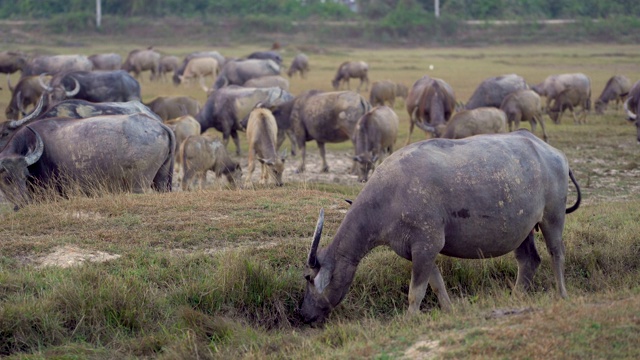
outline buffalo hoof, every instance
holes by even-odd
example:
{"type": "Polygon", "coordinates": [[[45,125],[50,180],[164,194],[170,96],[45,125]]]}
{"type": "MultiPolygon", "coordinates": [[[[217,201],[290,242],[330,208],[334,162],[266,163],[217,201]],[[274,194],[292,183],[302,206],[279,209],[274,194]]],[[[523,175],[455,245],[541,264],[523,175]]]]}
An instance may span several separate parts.
{"type": "Polygon", "coordinates": [[[304,172],[305,168],[304,170],[304,167],[299,167],[299,168],[295,170],[296,175],[297,174],[300,174],[304,172]]]}
{"type": "Polygon", "coordinates": [[[328,166],[324,166],[321,171],[323,173],[327,173],[329,172],[329,168],[328,166]]]}

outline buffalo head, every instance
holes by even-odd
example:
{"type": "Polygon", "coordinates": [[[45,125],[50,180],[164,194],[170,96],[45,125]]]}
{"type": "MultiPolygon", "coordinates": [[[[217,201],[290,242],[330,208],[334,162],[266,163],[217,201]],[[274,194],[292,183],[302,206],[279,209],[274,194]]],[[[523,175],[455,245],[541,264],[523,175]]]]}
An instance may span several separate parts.
{"type": "Polygon", "coordinates": [[[352,159],[358,163],[358,182],[366,182],[368,179],[369,173],[374,170],[376,161],[378,160],[378,155],[373,155],[371,151],[369,151],[362,154],[359,154],[352,159]]]}
{"type": "Polygon", "coordinates": [[[27,154],[23,155],[5,150],[0,155],[0,189],[8,200],[14,204],[14,210],[18,210],[30,201],[30,198],[27,187],[27,179],[29,175],[28,167],[37,162],[43,154],[44,146],[42,139],[36,131],[27,126],[28,129],[33,133],[35,140],[29,142],[27,154]],[[29,145],[34,145],[33,150],[29,145]]]}

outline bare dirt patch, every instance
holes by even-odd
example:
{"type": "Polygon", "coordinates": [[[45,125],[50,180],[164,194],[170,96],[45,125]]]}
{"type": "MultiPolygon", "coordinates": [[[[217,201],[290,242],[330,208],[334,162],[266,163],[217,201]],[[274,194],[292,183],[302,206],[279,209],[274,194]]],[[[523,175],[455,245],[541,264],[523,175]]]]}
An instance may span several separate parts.
{"type": "Polygon", "coordinates": [[[39,268],[51,266],[56,266],[64,268],[76,266],[89,262],[96,262],[94,263],[104,262],[116,259],[121,255],[105,253],[107,252],[87,250],[72,246],[63,246],[57,248],[52,252],[46,255],[34,259],[33,264],[39,268]]]}

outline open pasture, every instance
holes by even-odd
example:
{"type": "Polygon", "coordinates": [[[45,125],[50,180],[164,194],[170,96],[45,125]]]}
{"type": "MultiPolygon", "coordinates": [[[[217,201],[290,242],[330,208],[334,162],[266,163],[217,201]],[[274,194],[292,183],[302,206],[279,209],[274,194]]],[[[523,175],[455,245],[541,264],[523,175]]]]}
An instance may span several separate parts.
{"type": "MultiPolygon", "coordinates": [[[[637,335],[640,331],[640,223],[640,152],[635,127],[624,119],[623,111],[610,105],[604,116],[589,114],[586,125],[575,125],[567,113],[559,126],[545,116],[550,144],[564,151],[582,189],[583,205],[567,217],[565,228],[567,301],[556,297],[550,261],[540,234],[535,237],[543,261],[534,278],[533,292],[513,297],[510,292],[517,270],[513,255],[478,262],[441,257],[438,263],[456,310],[450,314],[440,312],[434,293],[428,289],[421,316],[405,317],[411,265],[387,249],[377,248],[362,261],[346,299],[338,306],[323,329],[311,329],[301,324],[296,309],[305,289],[302,273],[318,211],[323,206],[327,212],[323,245],[329,242],[349,207],[342,199],[356,197],[362,187],[349,172],[352,152],[351,143],[327,144],[330,174],[319,174],[320,160],[314,143],[308,142],[307,173],[293,174],[300,157],[288,157],[284,188],[224,189],[217,185],[198,192],[120,194],[91,198],[54,199],[27,207],[15,214],[6,203],[0,204],[0,356],[106,358],[398,358],[638,358],[637,335]]],[[[306,79],[290,78],[293,95],[308,89],[329,90],[338,65],[349,59],[369,62],[371,82],[388,79],[409,85],[425,74],[444,79],[455,89],[457,100],[466,101],[479,83],[488,77],[515,72],[534,85],[553,73],[583,72],[592,79],[592,103],[611,76],[619,73],[635,81],[640,79],[640,52],[636,46],[594,45],[587,46],[384,49],[304,48],[312,68],[306,79]]],[[[141,83],[144,102],[161,95],[190,95],[204,103],[206,95],[196,84],[189,87],[150,81],[146,72],[141,83]]],[[[46,47],[18,49],[26,52],[73,53],[126,52],[146,46],[101,44],[89,47],[59,48],[46,47]]],[[[403,101],[395,102],[401,124],[396,149],[405,143],[409,124],[403,101]]],[[[242,56],[259,49],[259,45],[214,48],[226,56],[242,56]]],[[[180,56],[210,47],[156,47],[163,53],[180,56]]],[[[289,45],[282,50],[287,67],[298,50],[289,45]]],[[[6,88],[0,92],[0,108],[5,109],[10,96],[6,88]]],[[[240,133],[243,149],[242,167],[246,170],[246,138],[240,133]]],[[[412,141],[422,140],[426,135],[414,130],[412,141]]]]}

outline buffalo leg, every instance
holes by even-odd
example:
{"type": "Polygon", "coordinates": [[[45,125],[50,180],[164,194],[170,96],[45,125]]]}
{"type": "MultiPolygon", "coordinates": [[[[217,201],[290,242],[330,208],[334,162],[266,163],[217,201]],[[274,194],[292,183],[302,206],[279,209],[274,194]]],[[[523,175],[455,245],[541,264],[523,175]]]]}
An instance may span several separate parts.
{"type": "MultiPolygon", "coordinates": [[[[539,123],[543,133],[543,138],[545,142],[548,142],[548,136],[545,127],[544,120],[542,116],[536,116],[535,118],[534,116],[534,121],[538,122],[539,123]]],[[[533,130],[533,126],[532,124],[532,128],[533,130]]]]}
{"type": "Polygon", "coordinates": [[[232,138],[234,142],[236,149],[236,155],[240,157],[241,151],[239,137],[237,131],[233,130],[232,129],[231,134],[232,138]]]}
{"type": "Polygon", "coordinates": [[[552,218],[544,219],[540,226],[542,232],[544,237],[547,249],[551,257],[554,274],[556,278],[556,287],[559,294],[562,298],[568,297],[565,285],[564,275],[565,247],[562,238],[562,233],[564,226],[564,202],[562,208],[558,210],[559,215],[552,218]]]}
{"type": "Polygon", "coordinates": [[[247,176],[245,180],[245,185],[251,185],[252,181],[251,179],[253,173],[255,169],[255,158],[254,160],[255,153],[256,152],[251,149],[249,150],[248,161],[247,176]]]}
{"type": "Polygon", "coordinates": [[[535,246],[533,229],[524,241],[515,251],[515,256],[518,263],[518,273],[516,283],[516,288],[528,291],[532,284],[534,274],[540,264],[541,260],[535,246]]]}
{"type": "Polygon", "coordinates": [[[322,165],[321,172],[327,173],[329,172],[329,168],[327,162],[326,163],[326,158],[325,143],[323,142],[317,142],[321,158],[322,158],[322,165]]]}
{"type": "Polygon", "coordinates": [[[430,250],[426,250],[421,246],[414,246],[411,251],[412,273],[408,297],[409,303],[409,313],[418,313],[420,309],[420,305],[425,295],[429,283],[437,294],[439,303],[444,310],[448,310],[452,307],[441,275],[435,264],[436,257],[443,244],[443,239],[441,239],[439,248],[436,243],[430,250]]]}
{"type": "Polygon", "coordinates": [[[305,171],[306,150],[306,143],[303,138],[297,137],[301,155],[301,162],[296,171],[296,173],[301,173],[305,171]]]}

